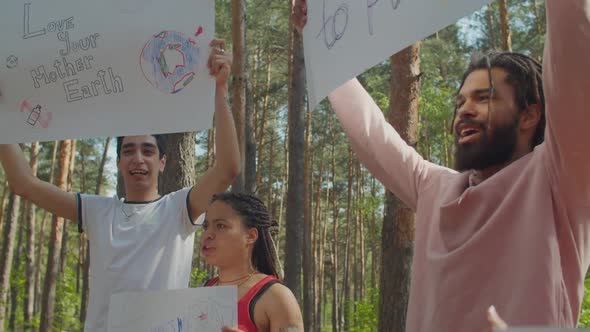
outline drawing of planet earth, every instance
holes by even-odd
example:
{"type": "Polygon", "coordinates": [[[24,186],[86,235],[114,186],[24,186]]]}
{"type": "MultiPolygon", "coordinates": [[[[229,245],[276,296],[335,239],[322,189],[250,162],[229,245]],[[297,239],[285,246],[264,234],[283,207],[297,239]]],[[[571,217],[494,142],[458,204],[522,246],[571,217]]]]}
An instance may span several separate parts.
{"type": "Polygon", "coordinates": [[[184,34],[174,31],[163,31],[153,36],[145,45],[140,56],[140,66],[144,76],[153,87],[165,93],[174,94],[179,92],[189,85],[198,73],[200,62],[199,56],[200,50],[196,42],[192,39],[184,34]]]}

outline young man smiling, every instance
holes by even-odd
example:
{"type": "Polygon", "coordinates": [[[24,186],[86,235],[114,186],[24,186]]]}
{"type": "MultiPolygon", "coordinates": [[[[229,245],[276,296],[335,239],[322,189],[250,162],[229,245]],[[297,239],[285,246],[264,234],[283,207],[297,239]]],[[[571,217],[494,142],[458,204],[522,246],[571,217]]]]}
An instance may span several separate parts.
{"type": "MultiPolygon", "coordinates": [[[[590,0],[546,0],[547,18],[547,35],[543,65],[524,55],[512,53],[494,53],[473,61],[466,73],[457,97],[454,131],[456,138],[456,171],[429,163],[404,142],[357,80],[351,80],[330,94],[329,99],[360,160],[385,186],[416,212],[415,241],[406,331],[485,331],[493,324],[499,327],[505,326],[490,305],[494,305],[509,325],[576,326],[584,291],[584,279],[590,263],[590,112],[588,105],[590,85],[590,0]]],[[[292,18],[300,32],[306,21],[307,9],[305,0],[295,0],[292,18]]]]}
{"type": "Polygon", "coordinates": [[[124,199],[68,193],[33,176],[18,145],[0,145],[0,159],[12,190],[40,207],[69,220],[77,220],[80,229],[87,233],[90,245],[90,296],[85,331],[106,331],[108,319],[108,306],[111,294],[123,291],[149,289],[175,289],[188,287],[194,243],[194,220],[206,210],[213,194],[226,190],[239,172],[240,160],[234,123],[227,102],[228,90],[227,83],[233,58],[224,52],[224,41],[215,39],[211,42],[212,50],[208,62],[210,73],[216,79],[215,107],[216,151],[216,162],[200,179],[196,185],[162,196],[158,192],[158,176],[164,169],[167,157],[161,137],[157,135],[126,136],[118,138],[117,151],[117,166],[123,177],[126,195],[124,199]]]}

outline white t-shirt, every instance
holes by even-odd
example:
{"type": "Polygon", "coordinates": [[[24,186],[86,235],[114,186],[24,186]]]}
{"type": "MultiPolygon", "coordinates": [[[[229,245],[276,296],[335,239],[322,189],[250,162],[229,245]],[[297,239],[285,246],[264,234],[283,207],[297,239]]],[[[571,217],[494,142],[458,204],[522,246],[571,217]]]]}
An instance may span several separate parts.
{"type": "Polygon", "coordinates": [[[107,197],[92,195],[78,195],[78,209],[80,227],[88,235],[90,252],[89,301],[84,331],[106,331],[108,322],[108,307],[111,294],[126,291],[150,289],[154,290],[188,288],[194,245],[194,235],[195,227],[192,223],[188,205],[188,199],[191,188],[185,188],[150,202],[124,202],[116,197],[107,197]]]}

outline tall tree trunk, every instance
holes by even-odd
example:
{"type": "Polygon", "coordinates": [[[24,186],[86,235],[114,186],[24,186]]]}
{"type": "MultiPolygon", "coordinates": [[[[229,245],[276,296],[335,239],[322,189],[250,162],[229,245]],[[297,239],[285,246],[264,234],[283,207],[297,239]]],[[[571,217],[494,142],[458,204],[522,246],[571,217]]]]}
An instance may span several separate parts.
{"type": "MultiPolygon", "coordinates": [[[[282,220],[283,216],[283,209],[285,202],[285,195],[288,190],[289,185],[288,181],[289,175],[289,167],[288,169],[289,161],[289,148],[288,141],[286,138],[284,141],[284,159],[283,170],[285,170],[282,175],[281,182],[281,190],[278,196],[280,201],[279,205],[278,210],[279,222],[278,221],[279,227],[279,231],[280,233],[280,228],[283,224],[282,220]]],[[[280,236],[277,240],[277,248],[281,248],[280,243],[280,236]]],[[[287,138],[289,129],[288,124],[286,128],[287,134],[287,138]]],[[[283,269],[283,278],[285,271],[283,269]]],[[[274,211],[272,215],[275,215],[274,211]]]]}
{"type": "MultiPolygon", "coordinates": [[[[80,299],[79,320],[83,325],[84,321],[83,318],[86,314],[85,292],[84,282],[85,272],[85,263],[89,258],[86,254],[87,239],[86,235],[83,231],[78,238],[79,242],[78,259],[76,274],[76,292],[80,294],[80,299]]],[[[80,193],[87,193],[86,178],[86,161],[84,149],[80,149],[80,193]]],[[[99,176],[97,176],[97,187],[102,179],[102,175],[99,168],[99,176]]],[[[106,140],[110,141],[110,137],[106,140]]]]}
{"type": "MultiPolygon", "coordinates": [[[[260,132],[259,124],[260,108],[258,101],[259,101],[259,77],[258,73],[260,66],[262,50],[261,47],[261,42],[262,41],[258,40],[258,44],[253,48],[255,49],[253,57],[253,67],[251,71],[250,81],[251,89],[253,124],[254,122],[253,132],[255,141],[258,141],[260,132]]],[[[259,164],[257,160],[256,167],[256,185],[259,185],[258,177],[259,164]]],[[[258,146],[257,148],[257,154],[258,152],[258,146]]]]}
{"type": "Polygon", "coordinates": [[[288,134],[289,158],[286,222],[286,234],[290,234],[286,239],[285,268],[285,283],[293,292],[299,302],[301,299],[301,279],[302,257],[303,231],[304,218],[301,213],[304,209],[305,204],[303,196],[306,189],[304,185],[305,103],[305,72],[303,54],[303,43],[301,37],[290,24],[290,38],[291,42],[290,53],[289,93],[288,110],[288,134]]]}
{"type": "MultiPolygon", "coordinates": [[[[44,239],[46,220],[49,213],[44,209],[42,219],[40,225],[41,226],[38,233],[38,239],[37,244],[38,244],[36,257],[37,257],[36,265],[35,270],[35,281],[34,316],[39,312],[41,304],[41,266],[42,254],[44,239]]],[[[57,155],[58,141],[54,141],[52,147],[52,153],[48,183],[54,183],[54,172],[57,155]]]]}
{"type": "Polygon", "coordinates": [[[324,160],[323,155],[325,144],[322,144],[321,148],[320,159],[319,157],[320,162],[318,171],[316,201],[314,215],[314,222],[317,234],[315,236],[314,243],[314,254],[315,270],[314,277],[316,293],[314,297],[314,314],[315,320],[314,324],[317,329],[322,326],[321,321],[322,295],[323,275],[324,261],[325,263],[324,252],[323,234],[321,224],[321,214],[322,192],[323,176],[324,160]]]}
{"type": "MultiPolygon", "coordinates": [[[[273,124],[271,129],[270,136],[269,154],[268,169],[268,188],[267,201],[267,205],[272,214],[274,214],[273,203],[273,180],[274,182],[273,174],[274,176],[273,168],[275,153],[274,147],[275,139],[275,129],[273,124]]],[[[273,118],[273,123],[275,121],[273,118]]]]}
{"type": "Polygon", "coordinates": [[[89,285],[90,263],[90,252],[88,239],[84,233],[84,245],[85,251],[83,265],[82,290],[81,298],[80,321],[82,323],[84,323],[86,319],[88,303],[89,293],[89,285]]]}
{"type": "MultiPolygon", "coordinates": [[[[83,232],[78,234],[78,261],[76,267],[76,293],[80,293],[81,278],[83,273],[84,260],[85,248],[85,235],[83,232]]],[[[86,178],[86,158],[84,148],[81,148],[80,151],[80,193],[87,193],[86,178]]]]}
{"type": "Polygon", "coordinates": [[[108,137],[105,142],[102,156],[98,171],[96,184],[95,193],[96,195],[100,195],[101,190],[103,182],[103,178],[104,170],[107,159],[108,150],[111,142],[111,137],[108,137]]]}
{"type": "MultiPolygon", "coordinates": [[[[51,235],[49,241],[48,256],[42,300],[41,321],[41,331],[49,331],[53,325],[56,291],[60,253],[62,244],[63,218],[53,215],[52,220],[51,235]]],[[[63,190],[67,189],[68,168],[70,164],[71,140],[64,140],[60,142],[59,155],[59,159],[56,180],[56,185],[63,190]]]]}
{"type": "Polygon", "coordinates": [[[512,46],[511,33],[508,21],[509,21],[507,8],[506,4],[506,0],[498,0],[499,7],[500,19],[502,38],[502,49],[505,51],[512,51],[512,46]]]}
{"type": "Polygon", "coordinates": [[[488,24],[488,28],[490,47],[493,49],[497,47],[496,40],[495,16],[494,8],[490,3],[487,7],[486,14],[486,19],[488,24]]]}
{"type": "MultiPolygon", "coordinates": [[[[166,166],[159,179],[159,194],[164,195],[176,191],[185,187],[194,185],[195,181],[195,171],[194,167],[195,161],[195,132],[188,132],[186,133],[180,133],[164,135],[165,137],[167,157],[166,162],[166,166]]],[[[199,216],[192,216],[195,218],[199,216]]]]}
{"type": "MultiPolygon", "coordinates": [[[[371,279],[370,283],[372,290],[376,289],[378,281],[378,272],[379,252],[378,237],[376,232],[377,228],[377,220],[376,211],[373,209],[371,216],[371,226],[374,231],[371,234],[371,279]]],[[[376,187],[376,182],[375,178],[371,175],[371,197],[376,197],[377,192],[376,187]]]]}
{"type": "Polygon", "coordinates": [[[320,240],[320,246],[319,250],[321,259],[320,264],[320,283],[319,296],[321,303],[319,310],[320,312],[319,316],[321,321],[315,326],[323,326],[324,318],[325,315],[329,306],[327,297],[328,293],[326,290],[327,282],[326,278],[328,267],[326,263],[327,242],[328,231],[329,225],[327,221],[329,220],[330,209],[328,207],[330,203],[331,192],[329,187],[327,187],[325,196],[326,208],[324,212],[324,224],[323,229],[320,240]]]}
{"type": "Polygon", "coordinates": [[[245,148],[244,171],[244,191],[247,193],[252,194],[256,192],[256,171],[257,167],[256,154],[256,143],[254,135],[255,128],[254,115],[253,117],[254,107],[252,97],[252,91],[250,82],[247,80],[246,85],[248,93],[246,95],[245,124],[245,148]]]}
{"type": "MultiPolygon", "coordinates": [[[[307,198],[305,199],[309,215],[310,223],[309,237],[310,249],[310,281],[307,282],[310,288],[311,298],[311,314],[312,319],[310,327],[308,330],[316,330],[316,301],[318,289],[318,285],[316,277],[317,269],[317,248],[318,242],[317,224],[318,220],[315,217],[315,210],[314,206],[315,200],[314,195],[317,182],[314,176],[314,169],[315,157],[313,152],[313,148],[311,140],[311,110],[307,107],[308,117],[310,118],[306,118],[306,140],[309,135],[308,152],[309,154],[308,167],[306,167],[308,186],[306,187],[307,193],[307,198]]],[[[302,287],[307,287],[304,279],[304,286],[302,287]]],[[[304,297],[306,290],[304,289],[304,297]]]]}
{"type": "Polygon", "coordinates": [[[12,269],[14,246],[20,201],[20,197],[11,192],[9,196],[7,207],[7,213],[5,217],[3,232],[3,243],[2,250],[0,254],[0,331],[4,330],[5,317],[7,305],[7,296],[10,286],[10,277],[12,269]]]}
{"type": "Polygon", "coordinates": [[[543,34],[542,19],[541,21],[539,10],[538,0],[532,0],[532,8],[535,18],[535,22],[538,34],[541,35],[543,34]]]}
{"type": "MultiPolygon", "coordinates": [[[[413,212],[390,193],[386,193],[386,210],[383,222],[382,241],[382,259],[379,330],[400,331],[405,331],[406,313],[409,296],[411,269],[411,264],[413,253],[414,219],[413,212]]],[[[420,92],[419,74],[420,68],[419,56],[420,44],[418,43],[405,49],[391,58],[391,70],[392,74],[390,111],[389,120],[400,135],[410,146],[416,146],[418,96],[420,92]]]]}
{"type": "Polygon", "coordinates": [[[338,198],[338,193],[336,179],[335,152],[335,147],[336,143],[335,138],[334,126],[332,124],[331,129],[331,153],[332,183],[332,211],[333,215],[332,220],[333,230],[332,251],[332,286],[333,290],[332,299],[332,328],[333,332],[338,332],[340,324],[339,315],[340,310],[339,295],[338,269],[339,265],[338,252],[338,217],[339,213],[338,198]]]}
{"type": "Polygon", "coordinates": [[[339,314],[340,318],[339,322],[341,330],[348,331],[349,329],[347,319],[349,315],[350,289],[350,271],[351,263],[350,265],[351,253],[350,255],[351,247],[351,228],[353,223],[352,198],[353,176],[353,155],[352,148],[349,144],[348,150],[347,185],[346,212],[346,230],[344,254],[343,281],[342,290],[340,300],[341,305],[339,314]]]}
{"type": "Polygon", "coordinates": [[[313,231],[311,214],[310,197],[310,157],[311,111],[307,111],[304,153],[303,200],[303,210],[304,220],[303,231],[304,235],[302,248],[303,252],[303,311],[304,325],[308,331],[315,331],[314,322],[314,296],[313,292],[314,288],[313,264],[313,250],[312,231],[313,231]]]}
{"type": "Polygon", "coordinates": [[[271,61],[270,52],[268,52],[267,59],[267,70],[265,90],[265,94],[263,99],[262,112],[262,116],[260,122],[258,137],[258,159],[256,179],[258,185],[261,181],[262,159],[262,155],[264,150],[265,136],[265,127],[267,115],[269,97],[270,93],[271,75],[272,62],[271,61]]]}
{"type": "Polygon", "coordinates": [[[232,14],[232,49],[234,61],[232,71],[233,80],[232,89],[232,111],[235,123],[240,153],[241,171],[232,186],[232,191],[237,192],[243,192],[245,189],[245,182],[246,128],[246,89],[248,78],[247,74],[246,39],[246,25],[245,0],[231,0],[232,14]]]}
{"type": "Polygon", "coordinates": [[[15,226],[18,228],[17,242],[16,244],[13,262],[13,268],[11,273],[10,282],[10,311],[8,329],[10,331],[15,331],[16,314],[18,306],[19,282],[20,278],[19,274],[21,257],[22,241],[24,229],[25,220],[25,209],[28,202],[23,200],[24,204],[21,204],[20,211],[21,209],[18,225],[15,226]]]}
{"type": "Polygon", "coordinates": [[[6,179],[4,179],[3,189],[1,198],[0,199],[0,232],[3,224],[4,213],[6,206],[7,202],[7,198],[9,194],[9,188],[8,183],[6,179]]]}
{"type": "MultiPolygon", "coordinates": [[[[358,217],[359,234],[360,250],[359,257],[360,255],[359,280],[358,284],[360,288],[358,297],[361,299],[365,297],[366,293],[365,291],[366,269],[366,258],[365,256],[366,252],[365,245],[366,247],[364,225],[366,216],[363,212],[359,210],[358,217]]],[[[357,202],[364,202],[364,190],[365,178],[358,161],[356,163],[358,184],[357,185],[357,202]]]]}
{"type": "MultiPolygon", "coordinates": [[[[34,311],[35,281],[36,270],[35,249],[34,236],[35,238],[36,208],[34,204],[30,202],[27,202],[25,211],[26,221],[26,235],[25,254],[26,258],[25,275],[25,293],[23,299],[23,307],[24,329],[26,332],[32,328],[31,322],[33,317],[34,311]]],[[[39,151],[39,142],[35,142],[31,144],[30,159],[30,165],[33,176],[37,175],[38,166],[37,159],[39,151]]]]}

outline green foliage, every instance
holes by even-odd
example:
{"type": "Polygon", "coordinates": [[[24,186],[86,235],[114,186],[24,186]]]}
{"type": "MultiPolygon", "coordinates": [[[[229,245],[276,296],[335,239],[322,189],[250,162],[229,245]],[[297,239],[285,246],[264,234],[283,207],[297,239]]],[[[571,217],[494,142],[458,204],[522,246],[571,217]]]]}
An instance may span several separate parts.
{"type": "Polygon", "coordinates": [[[208,277],[207,271],[203,270],[199,270],[198,268],[194,268],[191,272],[191,275],[189,283],[189,287],[200,287],[204,284],[208,277]]]}
{"type": "MultiPolygon", "coordinates": [[[[80,297],[80,293],[76,291],[76,278],[75,271],[70,268],[65,271],[61,276],[61,280],[57,284],[55,309],[54,313],[53,330],[56,331],[79,331],[83,330],[83,324],[79,321],[80,297]]],[[[69,267],[75,267],[75,258],[73,255],[69,255],[68,260],[69,267]]]]}
{"type": "Polygon", "coordinates": [[[590,278],[586,278],[584,285],[585,294],[583,300],[580,314],[579,323],[578,327],[585,328],[590,328],[590,278]]]}
{"type": "Polygon", "coordinates": [[[453,154],[454,140],[450,130],[453,118],[454,102],[466,64],[467,55],[470,49],[461,38],[459,26],[453,25],[440,31],[423,42],[421,50],[421,59],[422,83],[419,104],[418,143],[418,151],[428,160],[444,166],[452,166],[453,160],[453,154]]]}
{"type": "Polygon", "coordinates": [[[350,317],[351,327],[350,332],[362,332],[377,331],[378,327],[379,297],[379,289],[368,289],[366,297],[353,304],[354,308],[350,317]]]}
{"type": "MultiPolygon", "coordinates": [[[[544,1],[538,0],[538,4],[537,15],[533,9],[533,0],[507,1],[507,6],[509,22],[509,27],[511,32],[512,48],[514,51],[528,54],[534,57],[541,57],[544,44],[545,25],[546,27],[544,1]]],[[[468,23],[469,29],[475,32],[474,46],[478,49],[484,51],[492,49],[500,49],[502,45],[501,40],[501,30],[498,3],[494,0],[490,5],[472,15],[472,19],[468,23]]]]}
{"type": "Polygon", "coordinates": [[[385,112],[388,111],[389,106],[390,92],[391,66],[389,61],[385,61],[368,70],[363,74],[359,76],[359,80],[374,100],[381,110],[385,112]]]}
{"type": "MultiPolygon", "coordinates": [[[[94,194],[97,182],[98,169],[102,160],[105,142],[106,139],[87,139],[83,140],[78,140],[76,144],[76,164],[81,166],[75,168],[73,178],[74,191],[77,191],[94,194]],[[81,163],[84,162],[84,170],[82,173],[81,163]]],[[[105,167],[101,185],[102,187],[101,194],[105,193],[110,189],[114,189],[114,182],[108,180],[111,179],[115,180],[115,175],[111,173],[109,168],[105,167]]],[[[116,146],[116,139],[111,139],[111,146],[116,146]]],[[[107,156],[107,164],[111,158],[107,156]]]]}

